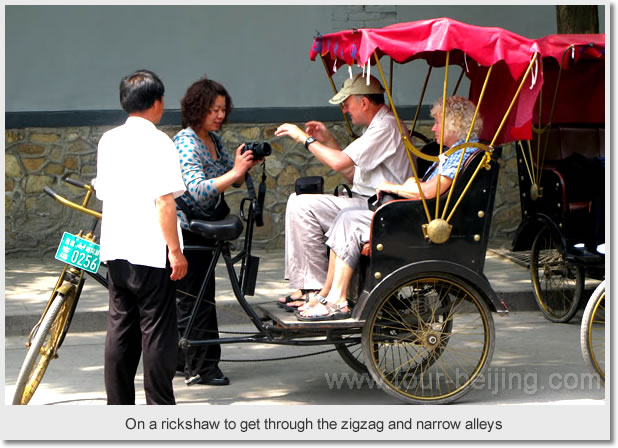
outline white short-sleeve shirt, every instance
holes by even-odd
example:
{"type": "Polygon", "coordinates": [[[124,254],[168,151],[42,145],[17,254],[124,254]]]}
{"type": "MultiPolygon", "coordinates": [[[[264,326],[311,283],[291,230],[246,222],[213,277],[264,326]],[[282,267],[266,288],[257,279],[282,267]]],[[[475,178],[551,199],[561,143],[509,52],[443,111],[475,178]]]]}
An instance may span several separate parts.
{"type": "Polygon", "coordinates": [[[364,196],[370,196],[374,194],[377,187],[385,181],[401,184],[413,175],[412,169],[394,115],[390,109],[384,105],[376,114],[367,128],[363,135],[347,146],[343,152],[353,160],[355,168],[352,191],[364,196]]]}
{"type": "MultiPolygon", "coordinates": [[[[178,154],[172,141],[166,134],[158,130],[152,122],[138,117],[129,117],[125,124],[106,132],[100,139],[97,157],[97,177],[95,183],[97,197],[103,201],[103,214],[101,230],[101,261],[121,259],[134,264],[160,268],[164,268],[166,264],[166,244],[160,224],[156,204],[156,198],[172,193],[176,197],[180,196],[185,190],[180,168],[178,154]]],[[[178,235],[182,246],[182,238],[179,226],[177,222],[178,235]]]]}

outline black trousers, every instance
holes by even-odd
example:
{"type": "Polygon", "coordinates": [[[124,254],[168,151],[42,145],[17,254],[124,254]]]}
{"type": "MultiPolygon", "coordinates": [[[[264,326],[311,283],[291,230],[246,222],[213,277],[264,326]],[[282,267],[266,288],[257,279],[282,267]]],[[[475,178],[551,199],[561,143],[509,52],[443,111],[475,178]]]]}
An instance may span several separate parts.
{"type": "Polygon", "coordinates": [[[108,261],[109,294],[110,298],[106,341],[104,374],[108,405],[135,405],[135,377],[140,358],[143,352],[144,386],[147,404],[175,404],[172,382],[174,376],[178,343],[176,308],[174,299],[176,286],[175,282],[170,280],[171,268],[156,268],[132,264],[125,260],[108,261]]]}
{"type": "MultiPolygon", "coordinates": [[[[179,320],[188,317],[191,313],[213,255],[213,251],[197,251],[185,250],[184,254],[188,262],[188,274],[178,282],[176,299],[178,316],[179,320]],[[189,295],[182,293],[186,291],[189,295]]],[[[219,339],[215,300],[215,281],[214,274],[208,283],[205,296],[200,306],[189,339],[219,339]]],[[[191,359],[189,375],[193,376],[199,373],[204,380],[222,375],[218,366],[221,354],[220,344],[209,345],[189,348],[189,355],[191,359]]],[[[192,232],[183,230],[183,240],[185,245],[213,245],[192,232]]],[[[177,370],[185,371],[185,358],[183,352],[178,350],[177,370]]],[[[186,322],[181,322],[179,326],[180,335],[183,335],[186,327],[186,322]]]]}

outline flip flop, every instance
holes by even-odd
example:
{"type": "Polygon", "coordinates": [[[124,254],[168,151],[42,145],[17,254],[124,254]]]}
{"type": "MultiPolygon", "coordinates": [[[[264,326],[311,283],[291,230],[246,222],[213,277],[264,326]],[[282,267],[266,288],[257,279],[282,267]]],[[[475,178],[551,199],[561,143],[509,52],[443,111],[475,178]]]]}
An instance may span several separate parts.
{"type": "Polygon", "coordinates": [[[326,312],[320,313],[320,306],[316,306],[311,309],[312,315],[310,316],[304,316],[299,312],[296,313],[297,319],[301,321],[324,321],[345,319],[351,316],[350,310],[344,312],[340,310],[343,308],[348,307],[348,302],[346,301],[336,304],[331,304],[329,301],[325,304],[319,304],[326,312]]]}

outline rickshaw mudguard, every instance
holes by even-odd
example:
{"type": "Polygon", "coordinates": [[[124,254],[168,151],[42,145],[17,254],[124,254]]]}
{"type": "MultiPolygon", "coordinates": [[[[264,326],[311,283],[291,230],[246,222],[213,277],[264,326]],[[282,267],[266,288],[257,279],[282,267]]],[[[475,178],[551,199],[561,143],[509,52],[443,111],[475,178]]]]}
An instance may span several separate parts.
{"type": "Polygon", "coordinates": [[[370,308],[369,304],[376,300],[384,294],[386,294],[393,288],[410,278],[420,275],[429,277],[443,273],[449,274],[457,278],[465,288],[474,290],[479,293],[492,312],[505,309],[486,277],[483,273],[478,273],[458,263],[439,260],[428,260],[413,263],[403,266],[389,274],[385,277],[368,293],[361,294],[354,309],[359,315],[352,315],[363,321],[367,320],[369,316],[370,308]]]}
{"type": "MultiPolygon", "coordinates": [[[[556,233],[562,237],[563,233],[559,227],[551,217],[541,213],[532,216],[528,216],[521,221],[513,237],[511,251],[519,251],[530,250],[532,247],[532,243],[543,226],[548,226],[554,229],[556,233]]],[[[567,244],[564,240],[563,244],[567,244]]]]}

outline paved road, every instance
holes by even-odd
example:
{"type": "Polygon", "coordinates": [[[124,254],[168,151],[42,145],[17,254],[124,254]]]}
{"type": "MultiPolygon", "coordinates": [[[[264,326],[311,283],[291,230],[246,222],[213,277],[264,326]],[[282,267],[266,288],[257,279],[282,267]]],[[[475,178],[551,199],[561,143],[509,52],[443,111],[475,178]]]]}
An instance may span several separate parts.
{"type": "MultiPolygon", "coordinates": [[[[496,331],[496,347],[487,377],[457,404],[579,404],[602,403],[606,390],[592,375],[580,352],[579,341],[579,315],[570,324],[551,324],[537,312],[513,312],[507,317],[495,317],[496,331]]],[[[280,361],[260,362],[222,362],[221,367],[233,382],[229,387],[185,386],[183,378],[177,377],[174,383],[178,404],[223,404],[328,405],[338,404],[357,405],[401,404],[401,402],[378,390],[368,379],[356,376],[335,351],[319,355],[280,361]]],[[[104,405],[105,401],[103,381],[103,354],[104,332],[69,333],[58,359],[53,361],[39,389],[30,404],[104,405]]],[[[326,345],[313,348],[290,347],[260,344],[223,345],[223,359],[238,360],[252,360],[300,355],[332,348],[326,345]]],[[[5,403],[10,404],[19,367],[24,357],[23,336],[6,337],[6,362],[5,403]]],[[[251,327],[247,324],[223,325],[222,331],[250,331],[251,327]]],[[[137,381],[138,404],[145,404],[140,370],[137,381]]]]}

